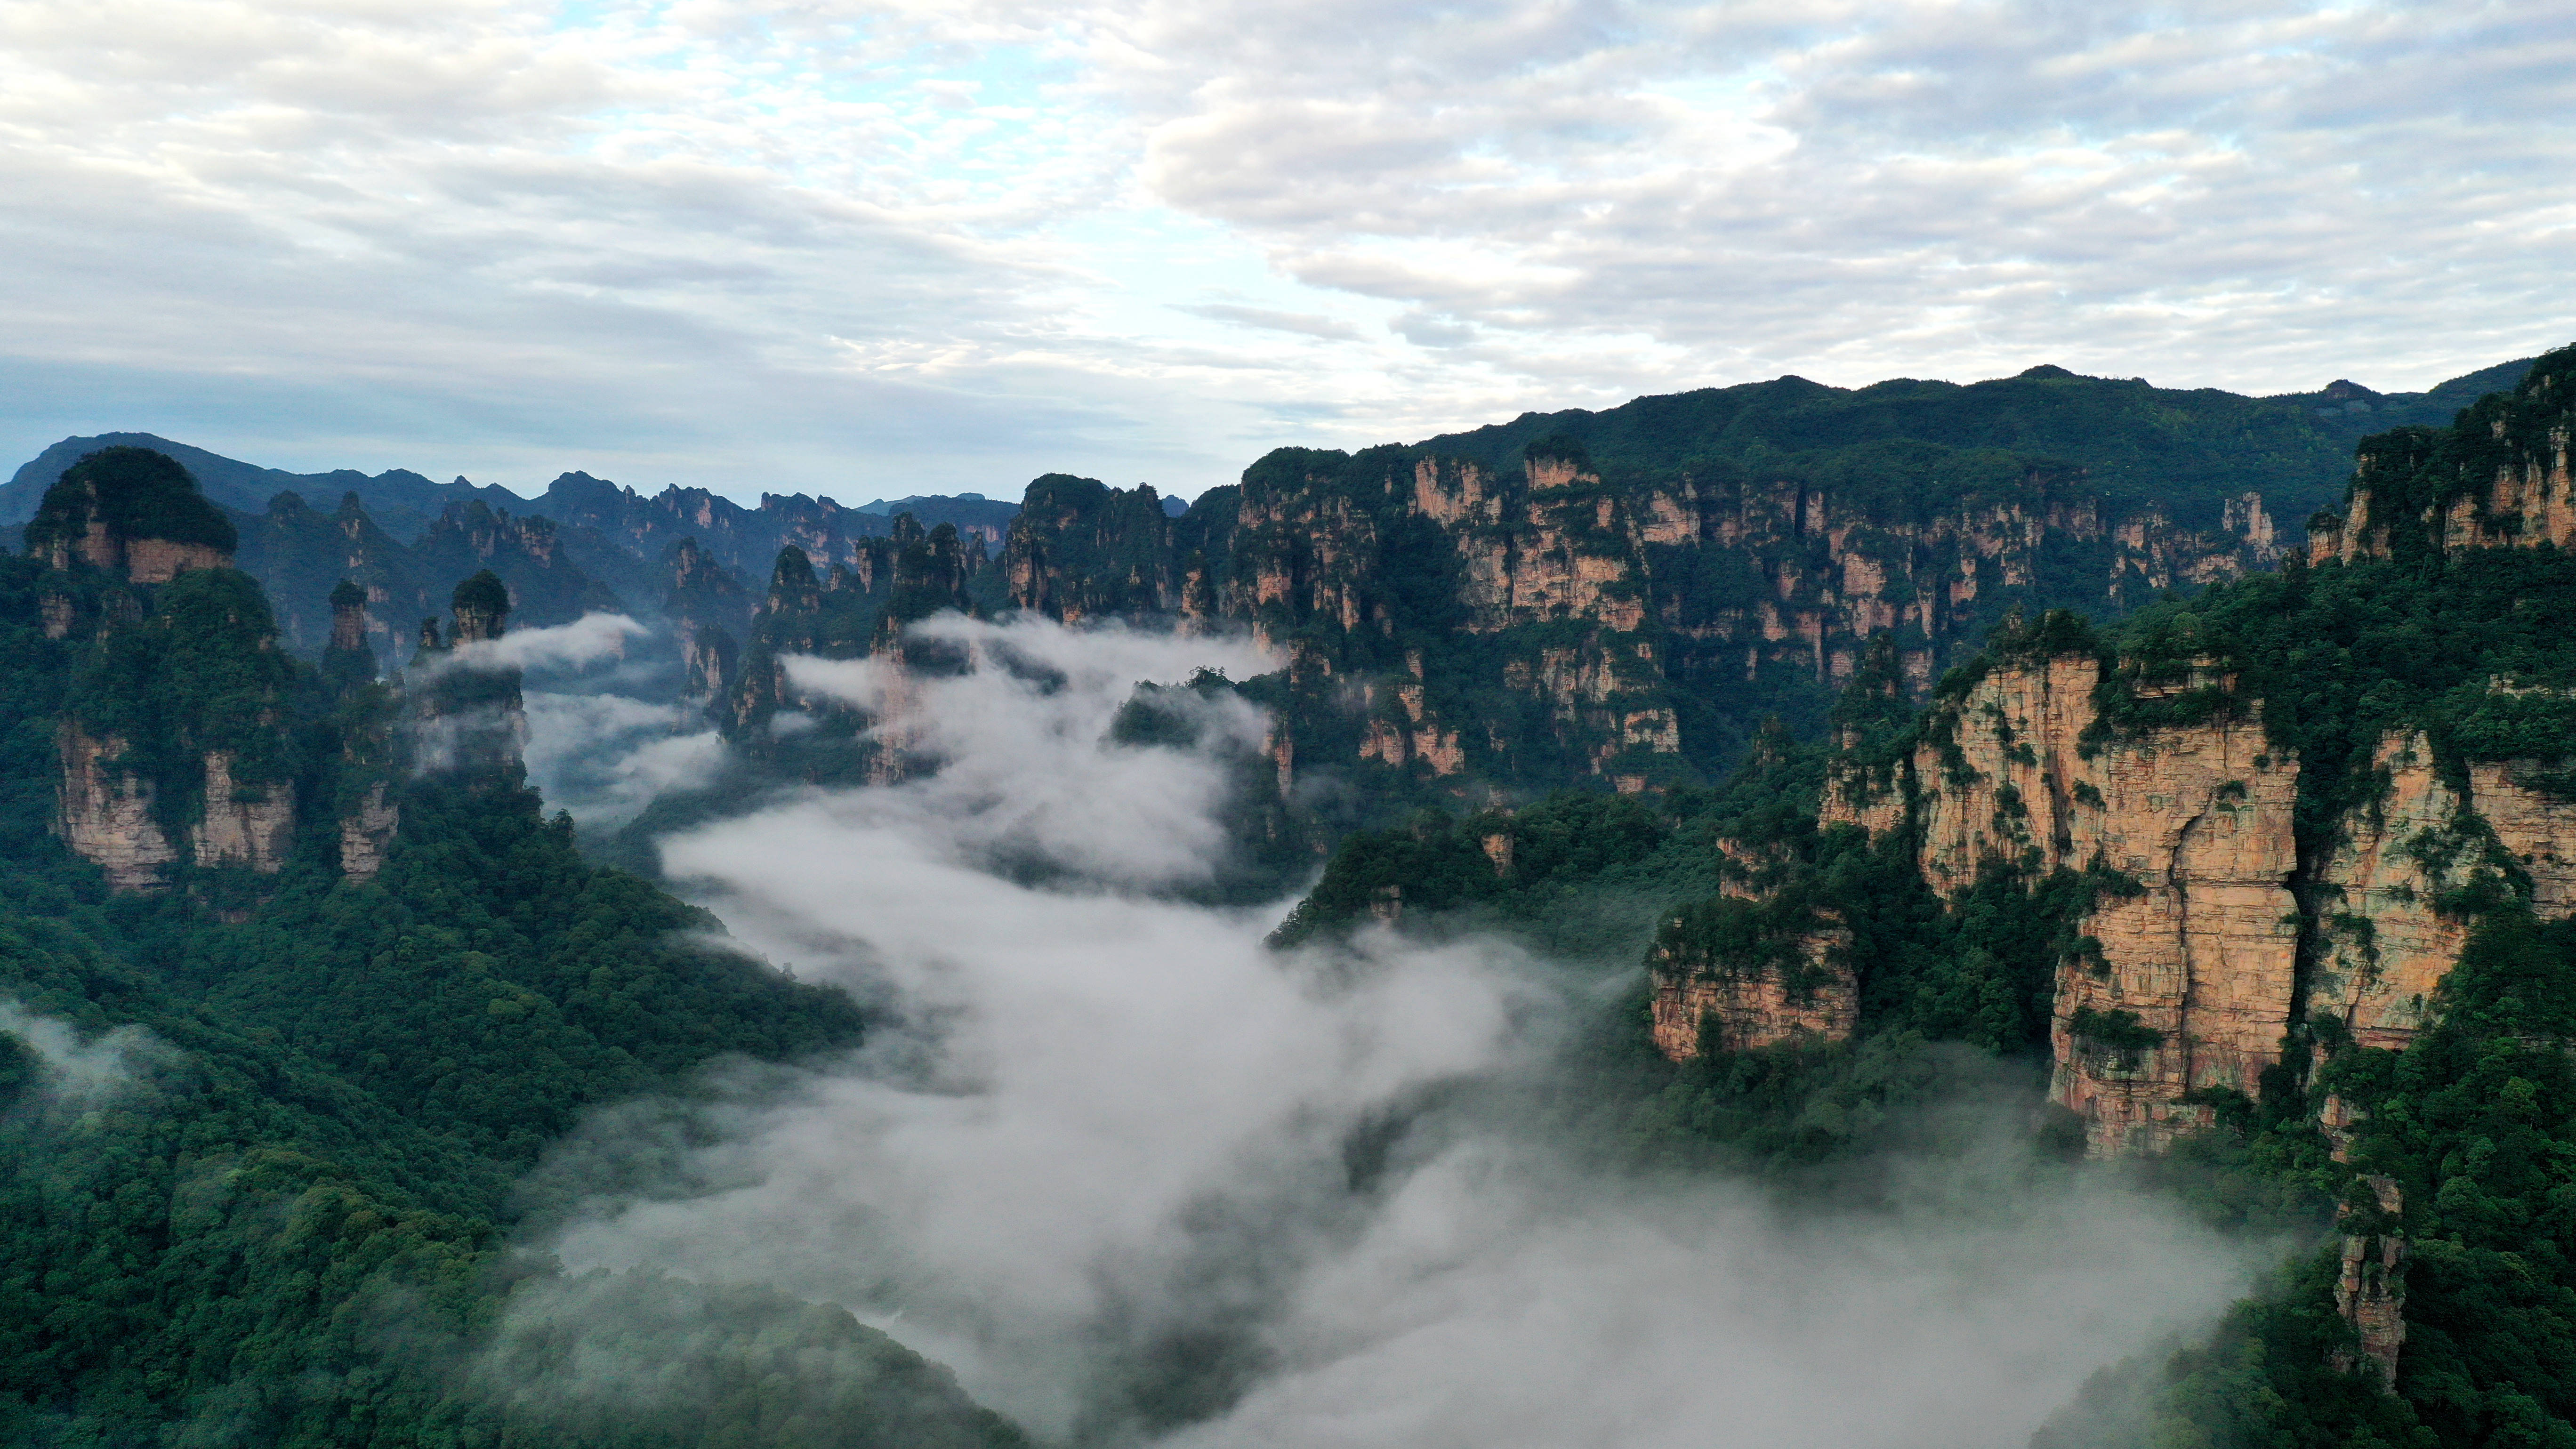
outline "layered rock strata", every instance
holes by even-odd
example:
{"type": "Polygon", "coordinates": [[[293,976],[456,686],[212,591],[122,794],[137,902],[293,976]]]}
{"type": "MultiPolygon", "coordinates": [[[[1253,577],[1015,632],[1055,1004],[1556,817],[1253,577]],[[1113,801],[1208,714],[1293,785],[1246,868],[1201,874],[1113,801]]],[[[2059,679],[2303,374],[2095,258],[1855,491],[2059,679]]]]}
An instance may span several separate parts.
{"type": "Polygon", "coordinates": [[[2401,1049],[2430,1023],[2437,988],[2459,956],[2471,923],[2454,901],[2483,874],[2501,881],[2516,875],[2528,882],[2532,910],[2546,920],[2576,912],[2576,808],[2523,782],[2523,767],[2505,761],[2470,764],[2464,789],[2456,788],[2436,769],[2432,745],[2420,731],[2380,739],[2371,761],[2379,787],[2370,802],[2350,813],[2318,872],[2317,968],[2306,1005],[2307,1014],[2334,1018],[2362,1046],[2401,1049]]]}
{"type": "MultiPolygon", "coordinates": [[[[2034,871],[2099,869],[2111,882],[2079,928],[2091,945],[2060,968],[2052,1020],[2053,1097],[2083,1116],[2096,1152],[2151,1150],[2207,1116],[2181,1099],[2202,1087],[2252,1091],[2262,1069],[2277,1059],[2297,985],[2298,906],[2289,886],[2298,861],[2292,825],[2298,764],[2270,755],[2258,720],[2225,714],[2205,724],[2118,737],[2097,729],[2100,662],[2087,653],[2015,661],[1991,670],[1961,697],[1939,704],[1901,778],[1873,781],[1848,768],[1837,775],[1823,811],[1826,822],[1916,831],[1919,869],[1938,894],[1953,898],[1998,863],[2034,871]]],[[[2139,691],[2151,697],[2224,681],[2188,680],[2139,691]]]]}

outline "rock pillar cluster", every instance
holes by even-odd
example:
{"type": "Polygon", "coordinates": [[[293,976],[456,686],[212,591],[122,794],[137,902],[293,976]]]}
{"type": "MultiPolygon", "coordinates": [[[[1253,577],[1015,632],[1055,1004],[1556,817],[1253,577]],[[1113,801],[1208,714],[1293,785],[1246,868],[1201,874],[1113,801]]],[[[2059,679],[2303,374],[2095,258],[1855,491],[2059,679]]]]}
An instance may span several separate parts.
{"type": "MultiPolygon", "coordinates": [[[[85,456],[46,494],[27,537],[59,576],[43,614],[48,634],[91,652],[93,667],[76,673],[56,736],[60,769],[55,830],[72,852],[99,865],[114,891],[159,892],[182,882],[242,906],[236,878],[188,878],[191,869],[277,876],[291,861],[311,788],[351,802],[338,818],[325,806],[314,824],[337,831],[347,872],[364,878],[378,867],[398,816],[390,794],[395,752],[367,632],[366,591],[345,580],[331,593],[332,627],[320,674],[335,705],[327,724],[345,739],[336,768],[310,761],[292,728],[297,669],[280,648],[276,620],[258,583],[230,566],[231,526],[180,465],[158,452],[120,447],[85,456]]],[[[464,637],[497,636],[498,615],[469,609],[459,623],[464,637]]]]}

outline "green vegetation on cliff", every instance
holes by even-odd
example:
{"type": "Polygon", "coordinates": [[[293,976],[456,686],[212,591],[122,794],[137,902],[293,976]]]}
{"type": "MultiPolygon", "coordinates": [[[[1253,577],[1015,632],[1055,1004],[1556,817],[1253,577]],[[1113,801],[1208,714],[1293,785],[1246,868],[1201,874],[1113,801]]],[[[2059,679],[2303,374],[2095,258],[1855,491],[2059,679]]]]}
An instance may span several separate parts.
{"type": "MultiPolygon", "coordinates": [[[[2089,751],[2153,729],[2258,719],[2270,756],[2300,765],[2293,817],[2302,979],[2319,972],[2329,931],[2366,932],[2318,875],[2353,820],[2375,820],[2392,786],[2380,752],[2421,732],[2435,776],[2464,796],[2472,767],[2509,760],[2515,782],[2565,801],[2576,772],[2576,557],[2509,526],[2502,547],[2443,547],[2424,521],[2485,493],[2500,469],[2555,455],[2576,349],[2537,360],[2514,394],[2480,401],[2452,430],[2387,433],[2364,444],[2371,517],[2396,523],[2386,556],[2284,569],[2161,602],[2099,629],[2065,613],[2009,625],[1937,685],[1927,713],[1906,705],[1883,642],[1836,707],[1832,747],[1771,735],[1722,791],[1669,793],[1658,803],[1562,796],[1510,816],[1434,817],[1346,841],[1283,934],[1296,939],[1402,909],[1417,929],[1451,918],[1550,938],[1559,923],[1620,902],[1618,948],[1804,986],[1805,945],[1824,931],[1858,985],[1852,1036],[1729,1052],[1709,1034],[1678,1063],[1652,1051],[1642,994],[1590,1063],[1609,1103],[1584,1120],[1655,1162],[1782,1166],[1848,1159],[1944,1081],[1947,1042],[2022,1064],[2034,1097],[2059,975],[2101,949],[2081,932],[2096,903],[2138,887],[2113,870],[2037,872],[1999,857],[1945,903],[1924,884],[1904,826],[1880,837],[1816,824],[1826,765],[1890,791],[1918,747],[1940,759],[1959,699],[2003,665],[2092,655],[2102,665],[2089,751]],[[1516,849],[1571,822],[1583,843],[1525,871],[1516,849]]],[[[2515,857],[2472,815],[2395,847],[2453,883],[2427,906],[2466,940],[2405,1049],[2361,1045],[2336,1015],[2293,1016],[2278,1060],[2243,1091],[2205,1087],[2188,1097],[2212,1122],[2134,1169],[2218,1224],[2317,1240],[2204,1341],[2109,1370],[2038,1438],[2044,1448],[2576,1445],[2576,921],[2535,895],[2536,859],[2515,857]],[[2337,1296],[2344,1242],[2403,1254],[2393,1302],[2406,1334],[2387,1392],[2337,1296]]],[[[2134,1012],[2085,1007],[2065,1022],[2080,1052],[2139,1054],[2165,1044],[2134,1012]]]]}

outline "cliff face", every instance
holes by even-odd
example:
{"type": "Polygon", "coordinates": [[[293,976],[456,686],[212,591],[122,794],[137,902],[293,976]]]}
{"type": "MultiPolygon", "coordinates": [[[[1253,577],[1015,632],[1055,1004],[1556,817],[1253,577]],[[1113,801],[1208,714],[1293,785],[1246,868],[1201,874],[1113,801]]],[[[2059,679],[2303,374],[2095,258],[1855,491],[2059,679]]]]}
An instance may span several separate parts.
{"type": "Polygon", "coordinates": [[[2576,490],[2569,473],[2570,423],[2576,423],[2576,379],[2563,356],[2552,354],[2511,391],[2492,394],[2464,409],[2453,429],[2405,428],[2365,439],[2360,446],[2355,484],[2344,510],[2319,512],[2310,522],[2307,556],[2312,563],[2361,561],[2488,548],[2576,545],[2576,490]]]}
{"type": "Polygon", "coordinates": [[[156,815],[153,782],[117,767],[130,747],[119,735],[93,736],[76,723],[66,721],[57,735],[62,774],[58,792],[60,833],[69,849],[104,869],[111,889],[130,892],[155,890],[165,883],[168,868],[180,858],[156,815]]]}
{"type": "Polygon", "coordinates": [[[1800,1040],[1835,1041],[1849,1038],[1858,1018],[1858,982],[1847,955],[1851,942],[1849,931],[1829,923],[1797,937],[1795,954],[1788,958],[1752,956],[1730,959],[1725,953],[1693,949],[1668,928],[1648,962],[1657,988],[1651,1004],[1651,1034],[1656,1047],[1677,1062],[1698,1055],[1705,1039],[1724,1051],[1752,1050],[1800,1040]]]}
{"type": "Polygon", "coordinates": [[[2349,813],[2320,871],[2319,969],[2308,1002],[2309,1013],[2332,1015],[2364,1046],[2402,1048],[2430,1022],[2435,990],[2457,959],[2471,923],[2461,896],[2483,876],[2502,882],[2509,874],[2527,880],[2533,912],[2545,920],[2576,913],[2576,807],[2526,782],[2526,766],[2487,761],[2467,766],[2465,788],[2445,779],[2422,732],[2383,736],[2371,762],[2386,783],[2368,805],[2349,813]]]}
{"type": "MultiPolygon", "coordinates": [[[[2275,1061],[2293,1008],[2299,937],[2291,880],[2298,864],[2293,828],[2298,763],[2271,755],[2258,720],[2224,716],[2196,726],[2120,734],[2100,728],[2101,663],[2091,653],[2028,656],[1993,669],[1959,695],[1936,703],[1912,756],[1876,778],[1847,762],[1835,775],[1822,811],[1825,821],[1910,833],[1923,879],[1943,898],[1955,899],[1993,867],[2010,864],[2032,874],[2092,869],[2111,877],[2078,929],[2094,944],[2059,967],[2052,1032],[2054,1098],[2083,1115],[2096,1151],[2149,1150],[2207,1115],[2180,1098],[2207,1086],[2252,1091],[2263,1067],[2275,1061]]],[[[2199,680],[2142,689],[2152,699],[2222,682],[2199,680]]]]}
{"type": "Polygon", "coordinates": [[[379,874],[399,823],[399,811],[388,799],[388,783],[381,780],[368,783],[340,822],[339,855],[341,872],[349,879],[362,882],[372,880],[379,874]]]}
{"type": "MultiPolygon", "coordinates": [[[[2160,682],[2139,678],[2128,661],[2107,681],[2099,655],[2072,651],[2011,654],[1932,706],[1907,753],[1890,762],[1848,748],[1830,772],[1820,820],[1905,844],[1925,885],[1953,903],[1998,869],[2030,882],[2056,870],[2091,872],[2095,889],[2056,974],[2050,1036],[2053,1098],[2083,1116],[2091,1149],[2102,1156],[2155,1150],[2211,1116],[2186,1096],[2213,1087],[2253,1094],[2298,1021],[2334,1020],[2362,1047],[2403,1048],[2429,1024],[2439,985],[2458,960],[2480,893],[2516,895],[2544,920],[2576,913],[2576,804],[2543,788],[2536,765],[2501,760],[2437,767],[2433,745],[2417,730],[2384,736],[2370,753],[2370,789],[2311,843],[2297,835],[2301,764],[2268,741],[2258,710],[2224,674],[2190,668],[2160,682]],[[2132,721],[2193,697],[2195,722],[2144,726],[2105,717],[2112,702],[2132,721]]],[[[1660,973],[1655,1036],[1668,1055],[1688,1055],[1702,1017],[1725,1023],[1769,1020],[1774,991],[1754,973],[1660,973]]],[[[1823,1016],[1783,1027],[1837,1033],[1823,1016]]],[[[1780,1037],[1782,1030],[1740,1032],[1748,1046],[1780,1037]]]]}
{"type": "MultiPolygon", "coordinates": [[[[2448,431],[2406,428],[2366,440],[2344,511],[2318,515],[2303,568],[2336,572],[2284,580],[2265,597],[2331,614],[2242,654],[2262,626],[2241,616],[2214,627],[2195,615],[2155,625],[2108,656],[2081,622],[2059,615],[2001,633],[1990,652],[1902,729],[1846,731],[1828,771],[1819,825],[1852,827],[1909,856],[1924,887],[1955,906],[1983,881],[2009,879],[2035,901],[2043,879],[2075,880],[2086,902],[2057,951],[2050,1015],[2053,1097],[2082,1116],[2096,1154],[2152,1151],[2212,1116],[2192,1095],[2217,1088],[2256,1095],[2263,1072],[2294,1050],[2297,1074],[2347,1039],[2364,1048],[2403,1049],[2429,1026],[2480,913],[2506,903],[2547,920],[2576,913],[2576,801],[2569,798],[2576,697],[2551,665],[2549,604],[2566,587],[2544,560],[2508,564],[2491,553],[2569,541],[2567,450],[2576,422],[2576,350],[2539,359],[2514,393],[2485,398],[2448,431]],[[2323,640],[2358,611],[2450,619],[2447,645],[2387,632],[2323,640]],[[2241,675],[2251,660],[2290,703],[2287,735],[2266,728],[2267,701],[2241,675]],[[2369,712],[2415,723],[2348,736],[2369,712]],[[2314,741],[2323,762],[2296,758],[2283,738],[2314,741]],[[2485,649],[2512,674],[2467,664],[2485,649]],[[2460,659],[2406,658],[2425,649],[2460,651],[2460,659]],[[2225,647],[2234,664],[2195,651],[2225,647]]],[[[1710,988],[1664,978],[1656,1034],[1669,1054],[1693,1039],[1697,1019],[1758,1015],[1764,988],[1743,972],[1710,988]]],[[[2363,1234],[2348,1266],[2344,1311],[2368,1334],[2395,1322],[2401,1250],[2363,1234]]],[[[2347,1106],[2329,1100],[2325,1124],[2340,1142],[2352,1128],[2347,1106]]],[[[2395,1361],[2393,1342],[2370,1351],[2383,1368],[2395,1361]]]]}
{"type": "Polygon", "coordinates": [[[683,667],[682,699],[691,706],[712,710],[728,698],[739,676],[739,641],[731,625],[752,614],[752,604],[741,584],[690,538],[683,538],[670,554],[671,580],[664,598],[664,615],[671,620],[683,667]]]}
{"type": "Polygon", "coordinates": [[[294,669],[278,650],[274,623],[256,582],[228,565],[235,532],[175,461],[141,448],[95,453],[62,474],[29,527],[30,548],[51,561],[67,607],[45,611],[48,634],[67,639],[86,633],[56,736],[60,775],[56,830],[74,852],[102,866],[113,890],[162,889],[177,866],[246,868],[257,875],[281,871],[292,844],[297,801],[292,752],[284,725],[294,669]]]}
{"type": "Polygon", "coordinates": [[[1366,762],[1402,771],[1457,796],[1592,778],[1634,791],[1721,765],[1763,712],[1810,713],[1852,674],[1867,639],[1882,632],[1897,640],[1906,676],[1918,691],[1961,644],[1980,638],[2017,601],[2122,609],[2168,587],[2235,577],[2277,558],[2273,518],[2259,492],[2229,497],[2202,530],[2179,528],[2154,505],[2109,505],[2070,470],[1927,451],[1920,490],[1782,478],[1712,466],[1707,474],[1607,479],[1575,446],[1531,444],[1508,470],[1419,448],[1276,452],[1174,521],[1150,497],[1071,479],[1039,480],[1003,554],[1013,604],[1070,621],[1114,613],[1239,622],[1283,654],[1304,707],[1284,710],[1277,750],[1287,773],[1366,762]]]}
{"type": "Polygon", "coordinates": [[[294,791],[290,783],[238,784],[233,777],[234,755],[218,749],[204,755],[203,815],[190,830],[191,855],[199,866],[241,865],[261,874],[273,874],[283,868],[292,840],[295,822],[294,791]]]}

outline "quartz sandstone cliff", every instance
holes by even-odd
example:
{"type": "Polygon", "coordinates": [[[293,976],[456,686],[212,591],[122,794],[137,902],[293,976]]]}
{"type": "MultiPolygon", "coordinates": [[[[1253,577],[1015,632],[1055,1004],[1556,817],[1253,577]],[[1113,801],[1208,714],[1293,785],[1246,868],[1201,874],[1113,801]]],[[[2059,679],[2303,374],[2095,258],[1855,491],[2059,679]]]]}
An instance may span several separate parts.
{"type": "MultiPolygon", "coordinates": [[[[1956,697],[1936,703],[1912,757],[1878,779],[1846,764],[1827,790],[1824,823],[1860,824],[1876,835],[1911,829],[1923,878],[1943,897],[1957,897],[1987,870],[2008,864],[2038,875],[2058,868],[2098,871],[2106,883],[2079,929],[2088,947],[2060,966],[2052,1029],[2053,1097],[2084,1117],[2089,1145],[2099,1153],[2151,1150],[2207,1116],[2183,1097],[2211,1086],[2251,1092],[2262,1069],[2277,1059],[2297,983],[2298,907],[2289,887],[2298,862],[2292,823],[2298,764],[2269,754],[2258,718],[2225,712],[2203,724],[2123,735],[2098,728],[2101,663],[2087,652],[2004,661],[1956,697]],[[2133,1032],[2105,1041],[2077,1030],[2120,1013],[2155,1039],[2142,1046],[2133,1032]]],[[[2136,690],[2148,699],[2226,683],[2198,676],[2136,690]]]]}
{"type": "MultiPolygon", "coordinates": [[[[2295,1019],[2334,1018],[2363,1046],[2402,1048],[2419,1032],[2469,930],[2459,893],[2481,874],[2519,887],[2544,919],[2576,913],[2576,807],[2541,790],[2515,762],[2471,763],[2447,783],[2419,732],[2382,739],[2371,759],[2380,788],[2341,819],[2304,868],[2293,824],[2300,764],[2267,744],[2255,702],[2232,698],[2232,681],[2204,670],[2162,683],[2115,677],[2108,689],[2149,704],[2197,691],[2229,697],[2192,725],[2115,731],[2101,721],[2102,663],[2090,652],[2004,659],[1958,695],[1935,703],[1910,757],[1873,773],[1847,756],[1832,773],[1822,823],[1909,834],[1923,880],[1953,899],[1993,868],[2094,870],[2104,884],[2078,928],[2084,948],[2059,966],[2052,1025],[2053,1097],[2083,1117],[2091,1150],[2107,1155],[2155,1150],[2210,1117],[2186,1097],[2209,1087],[2254,1093],[2295,1019]],[[2122,1012],[2131,1030],[2104,1031],[2122,1012]]],[[[1695,1033],[1696,1014],[1757,1016],[1758,990],[1741,1001],[1672,987],[1658,1003],[1658,1039],[1669,1053],[1695,1033]]]]}
{"type": "Polygon", "coordinates": [[[274,874],[283,868],[291,845],[295,823],[295,804],[293,786],[284,782],[257,785],[236,783],[233,773],[234,755],[218,749],[203,755],[204,777],[202,815],[189,831],[191,857],[201,866],[240,865],[262,874],[274,874]]]}
{"type": "MultiPolygon", "coordinates": [[[[94,650],[126,650],[129,663],[108,673],[120,691],[153,693],[170,687],[154,671],[205,669],[211,661],[193,655],[176,665],[159,656],[203,642],[130,632],[163,627],[147,613],[184,572],[203,571],[179,591],[212,581],[202,600],[243,634],[228,644],[252,656],[250,678],[271,678],[278,662],[255,584],[230,569],[234,528],[199,492],[192,476],[165,455],[139,448],[108,448],[82,458],[49,489],[26,533],[31,549],[46,557],[58,576],[85,570],[96,581],[97,618],[83,619],[73,606],[45,609],[46,633],[64,639],[86,624],[94,650]]],[[[184,717],[166,722],[176,732],[158,748],[194,764],[148,772],[132,738],[95,724],[100,717],[131,717],[132,699],[77,699],[58,728],[57,833],[75,853],[103,867],[112,890],[149,892],[166,886],[173,865],[239,866],[264,875],[282,870],[291,845],[296,813],[295,789],[289,780],[242,778],[240,751],[201,737],[210,721],[184,717]],[[125,709],[126,715],[93,715],[93,708],[125,709]]],[[[271,712],[247,728],[273,733],[278,727],[271,712]]]]}
{"type": "Polygon", "coordinates": [[[1657,988],[1650,1007],[1652,1041],[1665,1056],[1678,1062],[1697,1055],[1709,1037],[1720,1051],[1752,1050],[1798,1040],[1833,1041],[1850,1037],[1859,1012],[1857,980],[1847,958],[1849,931],[1827,922],[1797,938],[1795,959],[1730,962],[1660,941],[1648,964],[1657,988]]]}
{"type": "Polygon", "coordinates": [[[126,892],[154,890],[165,884],[167,869],[180,858],[154,813],[155,789],[149,781],[118,767],[128,745],[119,735],[92,736],[76,723],[66,721],[58,730],[57,741],[62,770],[58,793],[60,833],[69,849],[102,868],[112,889],[126,892]]]}
{"type": "Polygon", "coordinates": [[[1918,516],[1884,517],[1884,505],[1826,487],[1791,482],[1605,481],[1580,456],[1539,449],[1508,472],[1403,447],[1351,455],[1291,449],[1272,454],[1175,521],[1150,496],[1074,479],[1040,479],[1002,555],[1013,606],[1071,621],[1121,614],[1244,624],[1284,656],[1296,687],[1358,718],[1291,717],[1274,749],[1283,776],[1358,760],[1409,772],[1476,799],[1478,783],[1595,778],[1632,791],[1685,779],[1685,701],[1751,700],[1784,689],[1830,690],[1848,678],[1873,634],[1897,638],[1908,678],[1920,689],[1955,646],[1981,637],[2013,598],[2055,589],[2042,603],[2120,609],[2171,586],[2236,577],[2277,558],[2275,528],[2259,494],[2228,500],[2215,532],[2180,530],[2154,509],[2111,515],[2074,472],[2033,469],[2011,484],[1918,516]]]}

